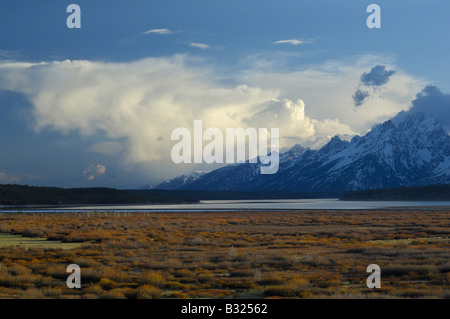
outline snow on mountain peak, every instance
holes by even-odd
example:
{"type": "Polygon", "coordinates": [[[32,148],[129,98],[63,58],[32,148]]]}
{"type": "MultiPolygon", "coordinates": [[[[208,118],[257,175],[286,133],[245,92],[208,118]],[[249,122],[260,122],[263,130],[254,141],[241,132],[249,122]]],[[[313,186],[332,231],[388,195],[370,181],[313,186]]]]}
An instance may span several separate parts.
{"type": "Polygon", "coordinates": [[[349,141],[344,141],[336,135],[318,151],[296,145],[280,155],[280,167],[278,173],[270,176],[263,176],[258,173],[260,164],[245,163],[227,166],[205,174],[198,174],[192,182],[184,175],[169,181],[171,186],[186,189],[223,190],[283,190],[307,192],[312,191],[337,191],[435,184],[450,183],[450,137],[439,122],[431,116],[417,112],[401,112],[392,119],[375,126],[365,136],[355,136],[349,141]]]}

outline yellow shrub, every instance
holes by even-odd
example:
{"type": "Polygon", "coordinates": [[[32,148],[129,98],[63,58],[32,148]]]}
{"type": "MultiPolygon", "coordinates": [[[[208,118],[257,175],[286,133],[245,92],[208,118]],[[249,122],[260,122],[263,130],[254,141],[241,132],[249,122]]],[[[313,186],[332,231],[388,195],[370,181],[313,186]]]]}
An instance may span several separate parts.
{"type": "Polygon", "coordinates": [[[162,293],[162,291],[158,288],[154,286],[150,285],[146,285],[139,287],[137,290],[137,297],[140,299],[156,299],[160,297],[162,293]]]}
{"type": "Polygon", "coordinates": [[[117,287],[117,283],[108,278],[102,278],[99,283],[102,288],[106,290],[109,290],[114,288],[117,287]]]}
{"type": "Polygon", "coordinates": [[[139,282],[143,284],[149,284],[156,287],[162,288],[165,282],[163,275],[159,272],[150,272],[145,274],[138,279],[139,282]]]}

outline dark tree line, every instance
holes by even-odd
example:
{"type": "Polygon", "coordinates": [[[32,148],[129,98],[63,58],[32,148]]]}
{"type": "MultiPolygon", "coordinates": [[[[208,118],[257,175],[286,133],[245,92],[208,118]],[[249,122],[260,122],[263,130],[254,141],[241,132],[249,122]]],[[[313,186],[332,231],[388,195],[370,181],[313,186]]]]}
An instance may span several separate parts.
{"type": "Polygon", "coordinates": [[[450,201],[450,185],[434,185],[415,187],[402,187],[391,189],[377,189],[360,191],[346,194],[326,193],[301,193],[273,191],[257,192],[195,191],[186,190],[182,191],[156,190],[120,190],[112,188],[70,188],[44,187],[21,185],[0,185],[0,205],[5,206],[38,205],[55,205],[126,204],[181,203],[194,203],[200,200],[253,199],[281,199],[337,197],[342,195],[341,200],[379,200],[450,201]]]}
{"type": "Polygon", "coordinates": [[[158,203],[171,203],[198,202],[198,200],[193,194],[181,194],[176,192],[156,191],[143,191],[121,190],[110,188],[71,188],[67,189],[54,187],[41,187],[21,185],[0,185],[0,205],[8,206],[11,205],[70,205],[93,204],[135,204],[158,203]]]}
{"type": "Polygon", "coordinates": [[[411,187],[403,187],[388,189],[381,189],[365,190],[347,194],[342,197],[341,200],[369,200],[378,201],[378,200],[389,201],[450,201],[450,185],[446,184],[441,185],[434,185],[411,187]]]}

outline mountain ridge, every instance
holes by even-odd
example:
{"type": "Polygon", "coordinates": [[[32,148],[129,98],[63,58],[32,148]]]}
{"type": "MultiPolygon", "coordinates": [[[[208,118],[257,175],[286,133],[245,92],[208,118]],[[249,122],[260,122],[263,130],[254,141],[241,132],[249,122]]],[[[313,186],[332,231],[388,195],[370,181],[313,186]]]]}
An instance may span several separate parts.
{"type": "MultiPolygon", "coordinates": [[[[430,115],[418,112],[406,112],[402,111],[393,118],[375,126],[363,136],[355,136],[349,141],[345,141],[335,136],[319,150],[313,150],[296,145],[280,155],[280,167],[278,173],[271,175],[262,175],[258,173],[262,164],[243,163],[226,166],[201,175],[190,181],[178,185],[175,189],[190,190],[251,191],[266,191],[270,190],[303,192],[340,191],[354,191],[361,190],[450,183],[450,136],[440,123],[430,115]]],[[[171,185],[169,180],[166,184],[171,185]]]]}

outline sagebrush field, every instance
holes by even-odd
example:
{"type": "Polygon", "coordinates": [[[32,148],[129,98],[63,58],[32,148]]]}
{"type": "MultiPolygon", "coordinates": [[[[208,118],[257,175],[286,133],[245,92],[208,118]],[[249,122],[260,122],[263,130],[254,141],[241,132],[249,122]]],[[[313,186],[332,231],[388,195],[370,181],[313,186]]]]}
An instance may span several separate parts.
{"type": "Polygon", "coordinates": [[[411,211],[284,211],[184,212],[109,212],[0,214],[0,298],[449,298],[450,265],[449,256],[450,210],[419,210],[411,211]],[[68,289],[66,266],[77,263],[81,268],[82,289],[68,289]],[[368,289],[366,266],[377,263],[381,268],[381,289],[368,289]]]}

